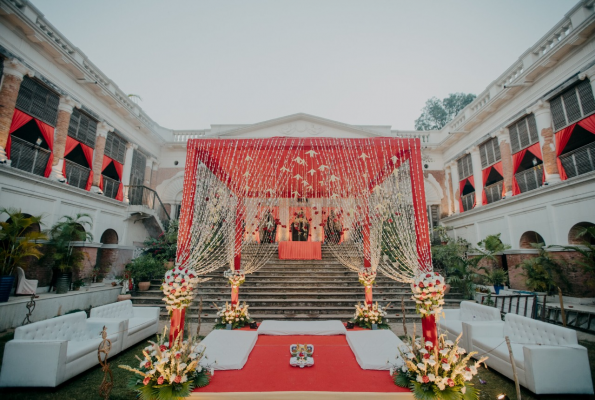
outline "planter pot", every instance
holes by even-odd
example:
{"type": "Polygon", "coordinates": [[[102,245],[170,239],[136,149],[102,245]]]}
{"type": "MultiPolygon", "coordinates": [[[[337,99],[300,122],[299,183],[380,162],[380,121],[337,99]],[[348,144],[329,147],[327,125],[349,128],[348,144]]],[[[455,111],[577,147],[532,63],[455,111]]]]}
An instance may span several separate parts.
{"type": "Polygon", "coordinates": [[[444,296],[445,295],[446,295],[450,292],[451,286],[450,284],[445,284],[444,296]]]}
{"type": "Polygon", "coordinates": [[[73,291],[79,291],[80,290],[80,286],[73,286],[73,291]]]}
{"type": "Polygon", "coordinates": [[[499,295],[500,290],[501,290],[505,287],[502,285],[494,285],[494,290],[496,295],[499,295]]]}
{"type": "Polygon", "coordinates": [[[147,281],[148,282],[139,282],[138,285],[138,289],[141,291],[145,291],[149,290],[150,286],[151,283],[147,281]]]}
{"type": "Polygon", "coordinates": [[[70,288],[72,277],[72,272],[58,272],[57,278],[56,281],[56,294],[63,294],[67,293],[70,288]]]}
{"type": "Polygon", "coordinates": [[[8,275],[4,276],[0,276],[0,302],[7,302],[9,298],[15,278],[15,277],[11,275],[8,275]]]}

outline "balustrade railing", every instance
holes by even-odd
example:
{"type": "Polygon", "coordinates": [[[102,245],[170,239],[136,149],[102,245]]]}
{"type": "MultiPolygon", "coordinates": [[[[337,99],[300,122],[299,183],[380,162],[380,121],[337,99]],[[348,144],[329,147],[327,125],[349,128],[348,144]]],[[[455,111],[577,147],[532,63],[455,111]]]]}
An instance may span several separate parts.
{"type": "Polygon", "coordinates": [[[116,198],[120,183],[119,181],[115,180],[104,175],[103,176],[103,189],[104,196],[114,199],[116,198]]]}
{"type": "Polygon", "coordinates": [[[497,201],[502,199],[503,181],[500,181],[495,183],[484,188],[486,195],[488,205],[489,204],[490,204],[497,201]]]}
{"type": "Polygon", "coordinates": [[[72,186],[78,187],[85,190],[89,176],[91,170],[76,163],[72,161],[68,160],[64,160],[65,164],[66,175],[67,183],[72,186]]]}
{"type": "Polygon", "coordinates": [[[488,298],[488,294],[482,296],[481,300],[481,304],[494,307],[499,309],[502,315],[509,313],[520,315],[530,318],[537,319],[541,317],[538,313],[538,302],[537,295],[531,294],[498,295],[493,295],[488,298]]]}
{"type": "Polygon", "coordinates": [[[559,157],[568,178],[571,178],[588,172],[595,171],[595,141],[586,145],[562,155],[559,157]]]}
{"type": "Polygon", "coordinates": [[[543,163],[534,167],[515,174],[516,179],[520,189],[521,193],[536,189],[542,186],[543,178],[543,163]]]}
{"type": "Polygon", "coordinates": [[[44,176],[51,152],[34,144],[14,136],[11,136],[11,150],[10,154],[11,164],[12,167],[40,176],[44,176]]]}
{"type": "Polygon", "coordinates": [[[474,205],[475,196],[475,192],[473,192],[468,194],[461,197],[461,199],[463,207],[463,211],[467,211],[472,209],[474,205]]]}
{"type": "Polygon", "coordinates": [[[132,185],[124,187],[130,205],[140,205],[146,207],[155,211],[159,220],[161,221],[163,227],[166,228],[171,218],[170,218],[169,214],[165,208],[158,195],[154,190],[148,187],[137,185],[132,185]]]}

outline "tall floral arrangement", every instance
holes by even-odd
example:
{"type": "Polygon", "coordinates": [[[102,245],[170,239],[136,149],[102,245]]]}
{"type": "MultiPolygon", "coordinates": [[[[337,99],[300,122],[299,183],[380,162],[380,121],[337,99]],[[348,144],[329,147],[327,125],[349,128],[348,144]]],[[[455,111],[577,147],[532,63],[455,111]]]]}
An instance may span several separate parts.
{"type": "Polygon", "coordinates": [[[414,334],[406,346],[406,350],[400,347],[399,352],[404,364],[391,366],[390,374],[396,385],[403,387],[410,388],[416,400],[472,400],[479,399],[479,393],[470,382],[477,373],[479,366],[488,358],[484,356],[470,365],[471,357],[478,352],[472,352],[466,355],[466,350],[458,346],[462,334],[453,342],[445,339],[445,335],[441,335],[436,346],[431,343],[416,339],[414,334]]]}
{"type": "Polygon", "coordinates": [[[412,298],[416,303],[416,312],[420,314],[422,318],[433,315],[437,318],[443,314],[442,307],[443,309],[444,302],[445,280],[439,273],[436,272],[420,273],[416,276],[414,281],[411,286],[413,294],[412,298]]]}
{"type": "Polygon", "coordinates": [[[166,304],[166,308],[170,313],[175,309],[182,310],[189,306],[193,300],[199,279],[194,273],[194,272],[184,267],[180,266],[167,272],[165,275],[164,281],[161,288],[165,296],[163,300],[166,304]]]}
{"type": "Polygon", "coordinates": [[[138,369],[125,365],[118,366],[136,374],[129,381],[129,387],[137,392],[142,400],[175,400],[187,398],[193,389],[203,387],[209,384],[214,371],[210,365],[202,366],[201,360],[206,359],[205,352],[206,348],[198,342],[196,336],[183,341],[180,335],[171,348],[166,340],[167,327],[162,335],[158,336],[157,342],[149,341],[150,345],[142,350],[143,358],[135,357],[140,361],[138,369]]]}

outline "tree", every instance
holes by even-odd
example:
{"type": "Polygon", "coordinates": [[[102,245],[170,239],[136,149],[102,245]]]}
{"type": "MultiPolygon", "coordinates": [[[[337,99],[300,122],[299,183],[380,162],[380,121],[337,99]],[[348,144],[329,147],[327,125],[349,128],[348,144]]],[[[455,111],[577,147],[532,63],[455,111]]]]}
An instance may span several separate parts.
{"type": "Polygon", "coordinates": [[[46,256],[50,255],[54,262],[54,266],[62,272],[70,271],[74,269],[78,269],[85,257],[82,251],[73,247],[73,242],[83,242],[92,240],[92,234],[85,229],[86,226],[89,231],[92,227],[90,214],[80,213],[74,217],[68,216],[64,216],[57,222],[52,227],[50,231],[50,239],[47,245],[50,251],[46,256]]]}
{"type": "Polygon", "coordinates": [[[441,129],[449,122],[464,108],[476,98],[475,94],[455,93],[451,93],[448,97],[441,100],[435,97],[427,100],[420,116],[415,122],[415,130],[437,130],[441,129]]]}

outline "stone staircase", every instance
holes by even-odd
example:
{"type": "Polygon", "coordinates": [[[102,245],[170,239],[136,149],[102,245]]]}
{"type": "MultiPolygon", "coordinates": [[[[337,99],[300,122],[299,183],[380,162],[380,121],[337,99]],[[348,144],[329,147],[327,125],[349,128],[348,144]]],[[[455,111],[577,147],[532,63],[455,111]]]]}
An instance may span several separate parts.
{"type": "MultiPolygon", "coordinates": [[[[337,319],[348,321],[354,314],[354,305],[364,301],[364,287],[359,283],[357,273],[350,271],[338,262],[329,249],[322,246],[322,260],[295,261],[279,260],[274,256],[262,269],[246,277],[246,281],[240,288],[239,297],[241,302],[245,301],[249,304],[251,317],[258,321],[267,319],[302,320],[337,319]]],[[[196,322],[201,296],[203,301],[202,320],[208,322],[214,321],[217,312],[214,303],[220,307],[230,300],[230,287],[223,275],[225,268],[205,276],[213,278],[200,284],[197,298],[186,313],[190,321],[196,322]]],[[[374,300],[384,307],[390,302],[388,318],[402,320],[401,298],[405,299],[406,316],[408,320],[418,319],[415,313],[415,304],[410,298],[411,294],[409,286],[379,275],[374,286],[374,300]]],[[[154,279],[149,290],[133,294],[132,300],[135,306],[162,306],[161,314],[162,320],[168,317],[161,298],[160,281],[154,279]]],[[[458,307],[462,296],[451,292],[447,297],[445,307],[458,307]]]]}

